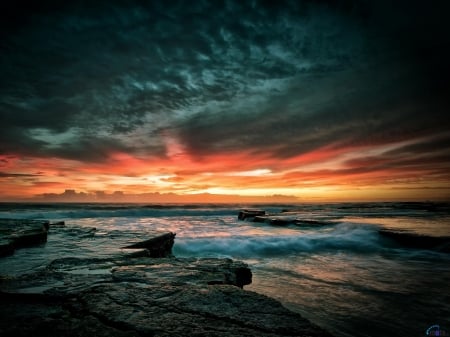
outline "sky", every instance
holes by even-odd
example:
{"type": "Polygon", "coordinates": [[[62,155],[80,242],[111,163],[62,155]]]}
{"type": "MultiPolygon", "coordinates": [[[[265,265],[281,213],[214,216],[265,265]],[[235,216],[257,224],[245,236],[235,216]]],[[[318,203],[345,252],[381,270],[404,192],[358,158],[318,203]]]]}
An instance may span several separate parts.
{"type": "Polygon", "coordinates": [[[450,33],[449,6],[443,1],[354,1],[350,0],[326,1],[17,1],[1,2],[0,39],[0,200],[180,202],[191,201],[333,201],[450,200],[450,33]]]}

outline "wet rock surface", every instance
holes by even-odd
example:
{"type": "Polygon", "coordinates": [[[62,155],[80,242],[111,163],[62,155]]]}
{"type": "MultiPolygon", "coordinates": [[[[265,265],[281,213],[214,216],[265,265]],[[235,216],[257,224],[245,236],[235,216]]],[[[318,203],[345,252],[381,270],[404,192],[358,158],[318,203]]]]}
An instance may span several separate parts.
{"type": "Polygon", "coordinates": [[[307,227],[316,227],[327,226],[336,224],[336,222],[325,219],[311,219],[301,211],[282,210],[282,212],[271,214],[263,210],[241,210],[238,214],[238,219],[261,223],[265,223],[276,226],[284,226],[293,225],[307,227]]]}
{"type": "Polygon", "coordinates": [[[255,217],[256,216],[262,216],[266,214],[266,211],[258,209],[242,209],[238,214],[238,219],[240,220],[244,220],[249,218],[251,219],[255,217]]]}
{"type": "Polygon", "coordinates": [[[172,249],[174,241],[176,234],[171,232],[162,234],[144,241],[139,242],[123,247],[125,249],[145,249],[146,256],[156,258],[165,257],[171,254],[172,249]]]}
{"type": "Polygon", "coordinates": [[[278,302],[263,295],[240,289],[251,282],[251,272],[246,264],[228,259],[200,258],[184,258],[86,259],[66,258],[55,261],[44,270],[37,273],[16,278],[3,278],[0,283],[0,336],[105,336],[109,335],[120,336],[330,336],[325,332],[308,322],[299,315],[286,309],[278,302]]]}
{"type": "Polygon", "coordinates": [[[49,227],[49,221],[43,220],[32,220],[0,219],[0,257],[5,256],[12,255],[16,249],[39,245],[45,243],[47,240],[47,234],[49,227]]]}
{"type": "MultiPolygon", "coordinates": [[[[306,336],[331,336],[296,313],[285,308],[278,302],[266,296],[243,290],[252,280],[251,269],[245,263],[229,259],[207,258],[174,258],[171,253],[175,233],[161,233],[153,238],[132,243],[132,249],[141,254],[119,254],[104,258],[84,258],[70,257],[53,260],[47,267],[33,273],[11,277],[1,270],[0,275],[0,336],[66,336],[70,337],[113,336],[306,336]],[[158,251],[167,251],[166,257],[158,258],[148,257],[153,247],[158,251]]],[[[85,232],[79,231],[80,236],[85,232]]]]}

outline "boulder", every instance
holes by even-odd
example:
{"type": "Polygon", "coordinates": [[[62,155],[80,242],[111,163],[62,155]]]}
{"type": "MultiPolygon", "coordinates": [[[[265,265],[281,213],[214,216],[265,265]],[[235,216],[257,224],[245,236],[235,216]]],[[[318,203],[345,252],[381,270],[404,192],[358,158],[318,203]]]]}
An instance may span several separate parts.
{"type": "Polygon", "coordinates": [[[176,234],[171,232],[167,232],[169,233],[160,234],[154,237],[144,241],[142,241],[123,247],[123,249],[145,249],[145,252],[139,252],[136,256],[147,256],[155,258],[170,256],[172,253],[172,249],[174,241],[176,234]]]}

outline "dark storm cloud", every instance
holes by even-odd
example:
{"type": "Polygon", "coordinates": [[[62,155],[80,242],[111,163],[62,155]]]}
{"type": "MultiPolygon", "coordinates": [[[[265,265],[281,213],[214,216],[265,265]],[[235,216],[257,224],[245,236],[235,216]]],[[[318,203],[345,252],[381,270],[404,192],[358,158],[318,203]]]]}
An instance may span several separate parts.
{"type": "Polygon", "coordinates": [[[368,71],[364,76],[353,70],[330,74],[331,77],[308,75],[298,75],[283,92],[243,105],[233,104],[223,106],[218,112],[205,111],[188,120],[180,129],[183,137],[191,146],[193,151],[201,155],[220,150],[231,151],[238,149],[246,149],[261,152],[271,151],[275,157],[283,158],[307,152],[324,146],[345,147],[387,144],[449,131],[449,120],[447,105],[442,103],[439,96],[423,97],[423,86],[416,84],[416,78],[405,72],[395,77],[390,74],[388,70],[368,71]]]}
{"type": "Polygon", "coordinates": [[[419,171],[423,176],[425,173],[442,178],[448,178],[450,166],[450,139],[449,135],[439,135],[431,139],[417,140],[417,142],[398,147],[393,150],[387,151],[377,155],[364,156],[346,161],[343,169],[329,172],[333,174],[365,173],[378,172],[385,170],[392,172],[396,170],[399,172],[414,172],[415,176],[419,171]]]}
{"type": "Polygon", "coordinates": [[[91,136],[78,139],[76,142],[64,143],[53,149],[51,148],[45,151],[54,156],[64,158],[76,158],[84,161],[93,162],[97,162],[106,161],[111,153],[111,150],[122,151],[126,152],[131,151],[120,143],[110,139],[104,138],[98,138],[91,136]]]}
{"type": "Polygon", "coordinates": [[[387,155],[398,156],[404,155],[405,156],[410,156],[416,153],[424,153],[428,154],[441,153],[449,158],[450,158],[450,135],[442,135],[444,136],[433,137],[435,138],[425,140],[419,143],[409,144],[394,150],[392,150],[386,153],[387,155]]]}
{"type": "Polygon", "coordinates": [[[272,90],[260,91],[241,100],[235,97],[229,104],[223,104],[215,114],[209,109],[205,109],[181,125],[180,133],[193,152],[201,155],[222,150],[229,151],[244,149],[265,152],[276,151],[275,156],[286,157],[310,151],[327,145],[344,146],[384,144],[450,131],[448,87],[450,47],[450,39],[444,32],[450,28],[442,8],[433,5],[427,6],[416,3],[398,3],[378,2],[365,8],[365,15],[358,11],[348,12],[340,11],[332,6],[312,8],[308,13],[307,21],[296,25],[285,11],[280,14],[292,29],[286,29],[283,35],[290,43],[278,39],[279,55],[289,50],[291,62],[308,61],[310,67],[292,72],[285,64],[286,73],[273,71],[278,67],[271,68],[272,78],[288,78],[281,89],[274,84],[272,90]],[[301,48],[291,41],[297,39],[311,43],[301,48]],[[305,29],[305,35],[299,38],[298,27],[305,29]],[[318,49],[310,46],[326,46],[318,49]],[[333,22],[337,28],[327,22],[333,22]],[[315,56],[308,59],[307,55],[315,56]]]}
{"type": "Polygon", "coordinates": [[[38,174],[20,174],[14,173],[0,172],[0,178],[7,178],[28,177],[35,177],[40,175],[38,174]]]}
{"type": "Polygon", "coordinates": [[[445,131],[450,121],[445,112],[448,106],[442,94],[447,90],[449,43],[443,11],[435,6],[401,1],[392,5],[389,1],[371,2],[349,1],[288,1],[284,2],[238,1],[102,2],[59,2],[49,1],[27,4],[23,1],[4,3],[0,61],[0,118],[1,122],[0,151],[89,160],[104,160],[110,152],[121,151],[163,155],[165,150],[160,131],[171,129],[191,153],[197,155],[246,149],[257,152],[273,149],[278,157],[287,157],[330,144],[350,145],[363,142],[381,143],[445,131]]]}

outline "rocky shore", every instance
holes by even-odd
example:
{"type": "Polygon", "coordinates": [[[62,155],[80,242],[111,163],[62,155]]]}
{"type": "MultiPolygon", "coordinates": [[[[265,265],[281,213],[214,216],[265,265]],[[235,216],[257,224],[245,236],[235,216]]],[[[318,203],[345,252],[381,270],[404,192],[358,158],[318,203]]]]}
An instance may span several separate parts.
{"type": "Polygon", "coordinates": [[[42,220],[27,220],[5,219],[0,219],[0,257],[6,256],[14,254],[16,249],[37,245],[47,242],[47,234],[49,227],[49,221],[42,220]]]}
{"type": "MultiPolygon", "coordinates": [[[[169,232],[156,235],[144,241],[131,243],[125,247],[131,253],[104,258],[63,258],[52,261],[46,268],[33,273],[12,277],[3,269],[0,274],[0,336],[75,336],[79,337],[104,336],[332,336],[299,315],[284,308],[279,302],[260,294],[244,290],[244,286],[252,282],[251,270],[245,263],[228,259],[204,258],[177,258],[172,256],[175,234],[169,232]]],[[[25,221],[9,220],[0,222],[0,239],[17,247],[13,239],[30,233],[23,229],[30,225],[25,221]]],[[[52,228],[52,224],[46,224],[45,234],[52,228]]],[[[40,245],[46,241],[36,240],[34,244],[40,245]]]]}

